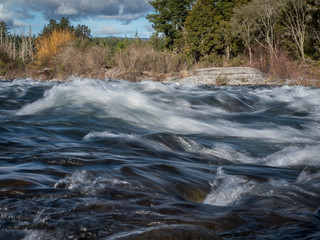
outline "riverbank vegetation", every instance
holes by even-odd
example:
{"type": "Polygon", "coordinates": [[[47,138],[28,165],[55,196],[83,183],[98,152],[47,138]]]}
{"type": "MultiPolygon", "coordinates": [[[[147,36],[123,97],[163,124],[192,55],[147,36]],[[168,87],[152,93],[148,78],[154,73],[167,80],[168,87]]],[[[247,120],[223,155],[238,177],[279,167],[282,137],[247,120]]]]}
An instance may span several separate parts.
{"type": "Polygon", "coordinates": [[[150,39],[140,39],[137,33],[135,38],[100,38],[92,37],[90,29],[83,25],[73,26],[67,17],[63,17],[58,21],[52,20],[46,25],[38,36],[32,35],[31,26],[28,33],[22,32],[20,34],[10,33],[5,22],[0,22],[0,75],[9,78],[30,76],[34,78],[43,80],[55,78],[66,79],[71,75],[100,78],[122,78],[132,80],[138,80],[146,77],[160,80],[171,74],[178,74],[183,75],[188,69],[203,67],[238,66],[249,66],[257,68],[269,75],[269,80],[276,79],[298,79],[297,83],[306,85],[319,86],[320,72],[320,0],[221,0],[217,1],[209,0],[156,0],[149,2],[154,8],[154,13],[147,15],[147,19],[152,23],[155,33],[150,39]]]}

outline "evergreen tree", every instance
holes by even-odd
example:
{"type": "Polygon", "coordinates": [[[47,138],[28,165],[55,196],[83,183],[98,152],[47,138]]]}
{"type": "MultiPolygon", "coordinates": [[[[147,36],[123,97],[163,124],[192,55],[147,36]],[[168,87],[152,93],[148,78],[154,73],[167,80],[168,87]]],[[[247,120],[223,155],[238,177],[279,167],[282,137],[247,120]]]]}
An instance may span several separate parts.
{"type": "Polygon", "coordinates": [[[0,21],[0,32],[1,30],[0,34],[1,34],[3,38],[7,35],[8,35],[8,29],[7,25],[4,21],[0,21]]]}
{"type": "Polygon", "coordinates": [[[60,20],[60,22],[55,21],[57,20],[51,19],[49,23],[49,24],[44,26],[42,33],[41,32],[40,36],[44,36],[51,33],[56,30],[67,30],[72,32],[74,31],[74,27],[72,26],[70,21],[69,18],[63,17],[60,20]]]}
{"type": "Polygon", "coordinates": [[[70,21],[68,17],[62,17],[60,20],[59,25],[58,23],[58,28],[61,30],[69,30],[69,31],[74,29],[74,27],[72,26],[70,21]]]}
{"type": "Polygon", "coordinates": [[[231,50],[232,40],[233,40],[231,32],[230,21],[234,8],[247,2],[247,0],[199,0],[194,5],[185,23],[186,35],[186,44],[185,51],[194,57],[197,62],[202,57],[206,56],[214,52],[220,55],[226,55],[228,61],[231,50]]]}
{"type": "Polygon", "coordinates": [[[221,35],[221,43],[220,45],[216,45],[215,51],[219,54],[221,55],[225,53],[226,55],[226,59],[229,60],[230,53],[231,49],[231,45],[232,37],[231,33],[230,20],[233,13],[234,8],[236,4],[237,0],[220,0],[215,2],[215,5],[217,9],[217,14],[219,17],[217,18],[218,22],[217,21],[218,27],[216,31],[221,35]]]}
{"type": "Polygon", "coordinates": [[[210,53],[214,47],[216,42],[220,41],[220,34],[216,35],[215,29],[217,28],[216,10],[214,6],[214,0],[198,0],[196,4],[194,5],[192,10],[186,20],[185,26],[186,30],[186,43],[185,52],[188,54],[193,56],[197,62],[201,57],[206,55],[210,53]]]}
{"type": "Polygon", "coordinates": [[[162,33],[166,38],[166,47],[172,49],[176,48],[177,50],[181,48],[183,34],[184,24],[194,2],[194,0],[155,0],[148,2],[155,8],[155,14],[151,14],[147,15],[147,19],[153,24],[153,28],[158,32],[156,33],[162,33]]]}
{"type": "Polygon", "coordinates": [[[319,60],[320,58],[320,27],[319,29],[320,23],[320,0],[307,0],[308,15],[307,18],[307,37],[305,46],[307,54],[315,59],[319,60]]]}
{"type": "Polygon", "coordinates": [[[70,18],[62,17],[59,22],[53,19],[50,20],[49,24],[44,26],[42,33],[41,32],[40,37],[46,36],[51,34],[53,31],[58,30],[63,31],[68,30],[66,31],[72,32],[79,38],[82,40],[89,39],[91,38],[91,31],[89,27],[85,25],[81,25],[79,24],[75,29],[72,25],[69,19],[70,18]]]}
{"type": "Polygon", "coordinates": [[[79,24],[75,29],[75,33],[77,37],[81,38],[82,40],[86,39],[90,39],[91,37],[91,31],[89,27],[85,25],[81,25],[79,24]]]}

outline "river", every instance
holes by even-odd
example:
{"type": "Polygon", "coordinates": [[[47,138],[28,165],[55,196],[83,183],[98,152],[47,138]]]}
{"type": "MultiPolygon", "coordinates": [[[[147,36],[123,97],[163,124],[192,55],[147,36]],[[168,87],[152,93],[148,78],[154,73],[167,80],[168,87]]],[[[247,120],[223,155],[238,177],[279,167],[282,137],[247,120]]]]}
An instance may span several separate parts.
{"type": "Polygon", "coordinates": [[[297,87],[217,87],[187,83],[183,84],[151,82],[130,83],[125,81],[84,79],[75,78],[69,82],[39,82],[28,79],[0,82],[0,239],[104,239],[108,240],[163,239],[320,239],[320,89],[297,87]]]}

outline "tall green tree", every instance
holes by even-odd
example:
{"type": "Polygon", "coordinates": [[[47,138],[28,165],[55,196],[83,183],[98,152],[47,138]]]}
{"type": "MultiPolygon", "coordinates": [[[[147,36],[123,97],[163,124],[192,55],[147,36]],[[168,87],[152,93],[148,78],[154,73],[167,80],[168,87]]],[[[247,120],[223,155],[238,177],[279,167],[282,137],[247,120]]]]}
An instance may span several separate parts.
{"type": "Polygon", "coordinates": [[[173,49],[180,49],[183,41],[184,24],[194,2],[194,0],[154,0],[149,2],[153,7],[156,13],[147,15],[147,19],[151,22],[153,27],[158,33],[162,33],[165,37],[166,47],[173,49]]]}
{"type": "Polygon", "coordinates": [[[75,27],[72,25],[69,19],[70,18],[62,17],[59,22],[53,19],[50,20],[48,25],[45,25],[42,32],[41,32],[40,36],[45,36],[43,35],[51,34],[53,31],[58,29],[63,30],[67,30],[75,33],[76,36],[82,40],[89,39],[91,39],[91,31],[89,27],[85,25],[79,25],[75,27]]]}
{"type": "Polygon", "coordinates": [[[320,0],[307,0],[307,7],[308,11],[307,22],[307,36],[306,49],[306,53],[316,59],[320,59],[320,7],[320,0]]]}
{"type": "Polygon", "coordinates": [[[227,60],[229,60],[234,38],[231,31],[230,20],[234,12],[234,8],[248,2],[248,0],[198,0],[194,5],[185,22],[186,36],[186,44],[185,51],[193,56],[196,61],[214,52],[215,53],[221,55],[225,55],[227,60]]]}
{"type": "Polygon", "coordinates": [[[221,19],[214,4],[216,2],[213,0],[198,0],[194,5],[190,13],[187,18],[185,23],[186,35],[186,41],[185,52],[193,57],[197,62],[200,58],[210,54],[214,49],[222,43],[221,34],[216,30],[219,28],[218,23],[221,19]]]}
{"type": "Polygon", "coordinates": [[[0,35],[1,33],[4,38],[8,33],[8,28],[7,24],[3,21],[0,21],[0,32],[1,30],[0,35]]]}
{"type": "Polygon", "coordinates": [[[217,24],[219,26],[217,30],[219,33],[220,31],[222,43],[219,48],[215,49],[215,51],[219,53],[221,56],[221,54],[225,54],[226,55],[226,59],[229,60],[231,50],[231,46],[233,38],[232,32],[231,30],[230,21],[234,11],[235,6],[240,6],[246,2],[248,1],[246,0],[217,0],[219,1],[215,1],[215,6],[217,10],[219,16],[217,24]]]}
{"type": "Polygon", "coordinates": [[[243,42],[248,51],[250,66],[252,63],[253,57],[252,49],[255,42],[255,35],[256,31],[255,24],[252,20],[252,15],[253,17],[255,9],[251,7],[253,6],[249,5],[244,5],[235,9],[234,14],[231,19],[230,23],[232,35],[241,39],[243,42]]]}
{"type": "Polygon", "coordinates": [[[75,34],[80,38],[83,40],[86,39],[90,39],[91,37],[91,31],[89,27],[85,25],[81,25],[79,24],[75,29],[75,34]]]}
{"type": "Polygon", "coordinates": [[[8,29],[7,25],[4,21],[0,21],[0,45],[1,47],[4,43],[4,40],[5,38],[8,34],[8,29]]]}
{"type": "Polygon", "coordinates": [[[40,35],[41,36],[45,35],[50,34],[55,30],[59,29],[61,30],[65,30],[74,31],[74,28],[71,23],[69,19],[70,18],[62,17],[60,20],[60,22],[55,21],[57,20],[52,19],[50,20],[48,25],[45,25],[40,35]]]}

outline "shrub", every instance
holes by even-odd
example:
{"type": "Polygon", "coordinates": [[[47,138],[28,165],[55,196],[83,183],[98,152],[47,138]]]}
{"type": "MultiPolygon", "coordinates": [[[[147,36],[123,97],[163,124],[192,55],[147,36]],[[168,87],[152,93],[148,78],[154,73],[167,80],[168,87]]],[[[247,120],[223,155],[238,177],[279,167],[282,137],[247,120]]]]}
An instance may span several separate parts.
{"type": "Polygon", "coordinates": [[[56,77],[63,79],[67,78],[71,75],[89,77],[97,77],[104,78],[104,68],[106,64],[106,60],[110,57],[110,51],[105,47],[93,46],[89,46],[84,48],[76,47],[71,43],[64,45],[54,59],[54,64],[56,71],[56,77]]]}
{"type": "Polygon", "coordinates": [[[286,79],[300,79],[303,75],[302,66],[296,62],[288,55],[286,51],[279,49],[274,56],[270,56],[266,49],[258,48],[253,58],[258,60],[253,63],[253,66],[265,73],[269,75],[273,80],[286,79]]]}
{"type": "Polygon", "coordinates": [[[61,48],[63,46],[68,42],[73,41],[75,38],[74,33],[68,30],[61,30],[57,29],[52,31],[52,33],[43,36],[38,38],[36,42],[37,56],[36,54],[37,60],[36,65],[40,67],[50,67],[52,61],[58,52],[61,48]]]}
{"type": "Polygon", "coordinates": [[[223,61],[222,57],[217,54],[213,53],[209,54],[211,55],[207,55],[201,58],[199,62],[197,63],[197,67],[201,68],[216,67],[222,67],[223,65],[223,61]]]}
{"type": "Polygon", "coordinates": [[[7,70],[7,64],[2,61],[0,61],[0,75],[3,76],[6,74],[7,70]]]}
{"type": "Polygon", "coordinates": [[[219,86],[224,86],[228,85],[229,81],[229,79],[227,78],[228,77],[222,74],[220,74],[216,79],[216,85],[219,86]]]}
{"type": "Polygon", "coordinates": [[[158,76],[158,80],[162,78],[167,74],[181,71],[189,67],[188,61],[184,55],[167,50],[155,50],[150,44],[145,42],[140,43],[133,43],[129,46],[122,50],[117,51],[115,57],[116,65],[120,68],[123,73],[123,77],[130,80],[137,80],[137,76],[138,77],[146,73],[153,76],[158,76]]]}

